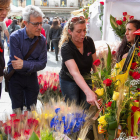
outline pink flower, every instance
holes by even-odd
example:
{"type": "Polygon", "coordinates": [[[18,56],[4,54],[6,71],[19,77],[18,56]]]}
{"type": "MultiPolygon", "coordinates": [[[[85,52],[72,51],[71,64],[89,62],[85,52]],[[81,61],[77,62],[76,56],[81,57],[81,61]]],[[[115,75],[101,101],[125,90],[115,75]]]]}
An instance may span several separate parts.
{"type": "Polygon", "coordinates": [[[118,25],[122,25],[122,21],[121,20],[117,20],[116,22],[118,25]]]}
{"type": "Polygon", "coordinates": [[[123,17],[123,21],[126,21],[126,17],[123,17]]]}
{"type": "Polygon", "coordinates": [[[127,14],[127,12],[123,12],[123,16],[126,16],[127,14]]]}
{"type": "Polygon", "coordinates": [[[99,3],[102,5],[104,5],[104,2],[102,1],[99,3]]]}
{"type": "Polygon", "coordinates": [[[134,19],[134,16],[130,16],[129,19],[132,20],[134,19]]]}

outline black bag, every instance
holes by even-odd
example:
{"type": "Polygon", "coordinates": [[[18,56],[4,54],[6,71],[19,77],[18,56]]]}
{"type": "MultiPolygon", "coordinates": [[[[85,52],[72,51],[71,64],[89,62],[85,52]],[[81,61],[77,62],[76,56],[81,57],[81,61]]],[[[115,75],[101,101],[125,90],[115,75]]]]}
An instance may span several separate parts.
{"type": "MultiPolygon", "coordinates": [[[[9,73],[8,74],[8,69],[6,69],[8,68],[4,69],[4,73],[5,85],[5,92],[9,92],[9,87],[8,89],[9,85],[9,81],[12,75],[15,73],[15,69],[11,69],[13,70],[9,73]]],[[[32,46],[31,48],[26,55],[25,54],[24,60],[27,60],[30,55],[34,50],[35,49],[38,42],[40,38],[40,36],[32,46]]]]}

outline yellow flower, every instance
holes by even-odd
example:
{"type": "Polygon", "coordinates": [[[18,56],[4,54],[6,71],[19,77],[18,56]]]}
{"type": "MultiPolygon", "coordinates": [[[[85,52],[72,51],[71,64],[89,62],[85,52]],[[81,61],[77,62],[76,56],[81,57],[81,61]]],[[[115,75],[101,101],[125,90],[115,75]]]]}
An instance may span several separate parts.
{"type": "Polygon", "coordinates": [[[80,138],[76,139],[79,140],[83,140],[80,138]]]}
{"type": "Polygon", "coordinates": [[[113,96],[113,100],[117,100],[119,97],[119,92],[115,92],[114,90],[113,96]]]}
{"type": "Polygon", "coordinates": [[[32,111],[32,113],[36,119],[38,116],[38,115],[36,111],[32,111]]]}
{"type": "Polygon", "coordinates": [[[107,123],[105,119],[105,116],[102,116],[98,119],[99,123],[99,124],[106,125],[107,123]]]}
{"type": "Polygon", "coordinates": [[[104,89],[103,88],[99,89],[98,89],[94,92],[97,93],[98,96],[102,96],[104,93],[104,89]]]}

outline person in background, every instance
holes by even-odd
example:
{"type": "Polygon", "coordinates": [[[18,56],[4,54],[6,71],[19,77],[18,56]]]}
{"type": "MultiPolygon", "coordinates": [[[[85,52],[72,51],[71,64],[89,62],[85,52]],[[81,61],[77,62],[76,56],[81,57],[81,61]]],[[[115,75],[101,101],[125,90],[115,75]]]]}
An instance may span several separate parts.
{"type": "Polygon", "coordinates": [[[90,80],[84,79],[85,76],[90,75],[91,67],[95,71],[97,70],[93,64],[93,62],[97,59],[96,56],[96,52],[94,43],[91,37],[85,36],[86,34],[86,22],[84,16],[79,16],[81,17],[74,17],[70,19],[69,20],[65,26],[62,33],[61,39],[59,44],[59,48],[61,48],[62,62],[62,67],[60,71],[59,76],[60,85],[62,93],[65,98],[65,101],[70,101],[70,102],[74,101],[79,105],[84,102],[85,102],[85,109],[88,109],[90,105],[95,105],[95,102],[98,108],[99,108],[97,101],[97,96],[92,90],[92,81],[90,80]]]}
{"type": "Polygon", "coordinates": [[[51,27],[48,23],[48,19],[44,20],[43,21],[43,26],[42,27],[44,28],[46,36],[47,44],[47,51],[49,51],[50,47],[50,39],[49,35],[50,27],[51,27]]]}
{"type": "Polygon", "coordinates": [[[27,110],[31,110],[30,106],[35,105],[36,105],[37,101],[37,97],[39,92],[39,86],[37,76],[37,71],[44,69],[46,65],[47,61],[47,52],[46,39],[41,33],[43,18],[43,14],[40,8],[36,6],[31,5],[27,5],[29,6],[26,6],[23,12],[23,20],[26,27],[21,29],[14,32],[10,35],[10,55],[8,65],[8,73],[10,73],[14,68],[15,72],[10,79],[9,84],[9,95],[11,99],[12,104],[12,108],[16,113],[16,109],[19,108],[23,111],[23,107],[24,99],[25,97],[25,103],[27,107],[27,110]],[[25,56],[32,47],[32,45],[38,40],[39,40],[34,50],[30,55],[27,60],[23,60],[25,56]]]}
{"type": "Polygon", "coordinates": [[[61,28],[63,29],[65,24],[65,20],[63,19],[62,18],[61,28]]]}
{"type": "MultiPolygon", "coordinates": [[[[5,66],[4,53],[4,47],[1,40],[1,30],[0,33],[0,99],[1,97],[2,85],[3,75],[3,71],[5,66]]],[[[11,0],[0,0],[0,22],[3,22],[7,15],[10,9],[10,4],[11,0]]],[[[2,28],[1,26],[0,28],[2,28]]]]}
{"type": "Polygon", "coordinates": [[[50,30],[49,33],[50,40],[52,40],[53,45],[55,49],[56,61],[58,61],[58,54],[59,48],[58,50],[58,45],[62,31],[62,29],[58,24],[58,23],[57,19],[54,19],[50,30]]]}
{"type": "Polygon", "coordinates": [[[6,35],[7,39],[7,43],[9,43],[9,33],[6,26],[5,22],[0,22],[0,26],[2,27],[1,38],[3,44],[4,46],[4,35],[6,35]]]}
{"type": "Polygon", "coordinates": [[[140,46],[138,44],[140,41],[140,40],[139,36],[133,34],[133,32],[134,32],[139,29],[140,29],[140,21],[135,19],[134,20],[130,20],[127,24],[126,26],[126,30],[125,35],[117,51],[117,60],[118,62],[122,60],[122,59],[127,57],[129,49],[130,49],[132,45],[136,42],[136,46],[140,46]]]}
{"type": "Polygon", "coordinates": [[[15,18],[12,22],[12,24],[8,26],[8,30],[9,34],[10,34],[15,31],[21,28],[18,24],[17,26],[17,20],[15,18]]]}

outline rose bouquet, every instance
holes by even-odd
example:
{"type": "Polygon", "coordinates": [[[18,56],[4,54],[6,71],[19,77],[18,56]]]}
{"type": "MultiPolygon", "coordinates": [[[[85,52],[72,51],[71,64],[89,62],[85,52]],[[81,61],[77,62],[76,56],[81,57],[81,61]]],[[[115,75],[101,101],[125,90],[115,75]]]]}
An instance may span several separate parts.
{"type": "Polygon", "coordinates": [[[101,100],[102,101],[101,108],[98,112],[100,117],[99,116],[98,123],[99,121],[98,129],[98,133],[101,134],[105,134],[105,136],[104,137],[109,140],[113,140],[114,138],[119,137],[121,131],[126,132],[128,128],[127,125],[127,119],[131,110],[129,106],[129,105],[133,103],[133,100],[129,97],[132,97],[134,100],[137,95],[138,94],[133,94],[129,91],[131,90],[126,90],[125,83],[129,75],[125,74],[118,73],[118,67],[116,67],[116,66],[120,64],[117,64],[113,70],[113,68],[111,68],[112,58],[111,52],[109,46],[108,47],[108,53],[107,60],[105,60],[106,64],[102,65],[102,58],[100,62],[100,60],[96,60],[93,64],[97,67],[98,71],[95,73],[93,73],[92,78],[95,92],[101,100]],[[116,75],[113,75],[112,72],[116,73],[116,75]]]}
{"type": "Polygon", "coordinates": [[[120,40],[121,38],[122,40],[125,35],[126,30],[126,26],[127,22],[134,19],[134,16],[128,15],[127,12],[123,12],[123,18],[117,18],[119,19],[116,18],[111,15],[110,16],[110,23],[113,29],[113,30],[118,37],[120,37],[120,40]]]}
{"type": "Polygon", "coordinates": [[[59,75],[57,73],[51,72],[47,72],[43,74],[41,74],[38,76],[38,80],[40,88],[40,89],[39,93],[38,98],[42,103],[46,103],[48,102],[50,97],[52,97],[57,99],[57,96],[60,96],[61,98],[61,91],[59,81],[59,75]]]}

